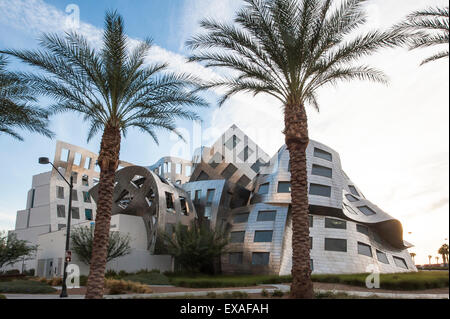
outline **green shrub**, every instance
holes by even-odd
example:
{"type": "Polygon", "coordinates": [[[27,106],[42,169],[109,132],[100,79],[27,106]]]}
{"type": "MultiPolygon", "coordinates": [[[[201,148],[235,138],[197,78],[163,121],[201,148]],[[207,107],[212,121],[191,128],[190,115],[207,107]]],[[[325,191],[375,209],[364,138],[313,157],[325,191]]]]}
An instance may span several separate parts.
{"type": "Polygon", "coordinates": [[[269,294],[267,290],[265,289],[263,289],[261,293],[262,296],[265,297],[269,297],[269,294]]]}
{"type": "Polygon", "coordinates": [[[6,296],[0,294],[0,299],[7,299],[6,296]]]}
{"type": "Polygon", "coordinates": [[[46,282],[44,283],[39,281],[31,280],[13,280],[15,281],[4,282],[0,282],[0,293],[16,293],[39,294],[46,294],[55,292],[56,290],[50,286],[46,282]]]}
{"type": "Polygon", "coordinates": [[[105,273],[105,278],[111,278],[115,279],[119,277],[116,271],[112,270],[107,270],[105,273]]]}
{"type": "Polygon", "coordinates": [[[282,298],[284,295],[284,293],[280,290],[275,290],[272,294],[273,298],[274,297],[282,298]]]}
{"type": "Polygon", "coordinates": [[[170,285],[170,282],[168,277],[158,272],[153,271],[147,272],[149,271],[141,271],[135,274],[125,276],[120,279],[123,279],[129,281],[137,282],[148,285],[170,285]]]}
{"type": "Polygon", "coordinates": [[[215,288],[238,287],[246,287],[255,286],[263,284],[278,284],[291,282],[291,276],[262,275],[253,275],[231,276],[226,275],[218,276],[201,276],[197,275],[185,276],[187,275],[179,276],[175,274],[167,274],[172,284],[179,287],[200,288],[215,288]]]}
{"type": "Polygon", "coordinates": [[[84,275],[81,275],[80,278],[80,286],[85,287],[87,285],[88,277],[84,275]]]}

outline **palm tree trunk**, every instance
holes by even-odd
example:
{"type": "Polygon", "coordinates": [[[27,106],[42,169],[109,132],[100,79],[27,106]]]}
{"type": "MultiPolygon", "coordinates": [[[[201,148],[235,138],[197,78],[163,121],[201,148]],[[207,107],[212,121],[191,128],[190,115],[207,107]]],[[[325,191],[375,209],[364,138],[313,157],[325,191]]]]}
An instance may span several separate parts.
{"type": "Polygon", "coordinates": [[[310,252],[309,227],[309,219],[308,186],[307,171],[306,152],[309,142],[307,117],[304,105],[293,105],[286,106],[285,111],[285,132],[286,144],[290,154],[291,179],[292,215],[293,230],[292,241],[293,254],[292,259],[292,271],[293,281],[291,289],[291,298],[300,299],[312,299],[314,296],[313,285],[311,279],[310,252]]]}
{"type": "Polygon", "coordinates": [[[103,297],[104,283],[104,276],[106,268],[110,228],[111,214],[115,177],[115,173],[119,165],[119,160],[121,137],[120,129],[110,126],[106,126],[104,132],[101,144],[100,154],[98,160],[98,164],[101,170],[99,187],[98,192],[98,198],[94,237],[90,267],[90,273],[88,278],[86,299],[100,299],[103,297]]]}

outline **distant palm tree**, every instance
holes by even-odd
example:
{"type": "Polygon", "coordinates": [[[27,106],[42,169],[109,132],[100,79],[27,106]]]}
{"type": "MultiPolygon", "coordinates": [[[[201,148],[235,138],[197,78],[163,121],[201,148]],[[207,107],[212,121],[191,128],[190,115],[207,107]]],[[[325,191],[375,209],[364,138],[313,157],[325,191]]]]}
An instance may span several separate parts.
{"type": "Polygon", "coordinates": [[[415,253],[410,253],[410,257],[411,256],[414,263],[415,263],[415,259],[416,255],[415,253]]]}
{"type": "Polygon", "coordinates": [[[446,244],[445,244],[441,246],[438,252],[442,257],[444,265],[446,265],[448,264],[449,246],[446,244]]]}
{"type": "Polygon", "coordinates": [[[13,73],[6,71],[7,62],[5,56],[0,55],[0,134],[3,133],[22,141],[23,139],[16,131],[16,129],[23,129],[41,134],[47,137],[53,137],[54,135],[48,128],[48,112],[34,104],[37,100],[27,84],[21,81],[19,77],[13,73]]]}
{"type": "Polygon", "coordinates": [[[67,33],[64,38],[50,34],[44,35],[40,43],[44,50],[38,51],[20,50],[5,51],[29,64],[47,72],[47,74],[22,74],[23,80],[38,93],[54,98],[56,102],[51,108],[55,113],[71,111],[83,115],[84,120],[90,123],[88,141],[97,133],[103,131],[98,161],[101,170],[100,177],[93,249],[86,298],[101,298],[103,294],[104,281],[115,176],[119,163],[119,157],[122,135],[126,137],[127,128],[136,128],[149,135],[157,142],[156,128],[177,132],[175,126],[175,119],[198,119],[198,115],[188,108],[198,106],[206,106],[206,102],[190,89],[194,83],[193,78],[185,74],[178,75],[167,72],[167,65],[162,63],[148,65],[145,60],[152,43],[148,39],[131,49],[124,31],[123,18],[115,12],[106,12],[103,47],[99,52],[90,47],[86,39],[75,32],[67,33]]]}
{"type": "Polygon", "coordinates": [[[449,52],[448,48],[449,42],[449,6],[442,8],[428,8],[420,11],[416,11],[407,16],[405,21],[399,24],[396,28],[399,30],[404,31],[410,34],[409,47],[411,50],[434,46],[442,46],[441,50],[423,61],[421,65],[444,58],[449,58],[449,52]]]}
{"type": "Polygon", "coordinates": [[[436,261],[436,264],[439,264],[439,257],[437,256],[435,257],[436,261]]]}
{"type": "Polygon", "coordinates": [[[428,256],[429,260],[429,264],[431,265],[431,260],[433,256],[431,255],[428,256]]]}
{"type": "Polygon", "coordinates": [[[285,140],[290,154],[291,174],[293,237],[292,241],[293,254],[291,298],[312,298],[314,294],[311,278],[310,258],[308,186],[306,162],[306,149],[309,143],[308,125],[306,109],[307,104],[319,110],[318,89],[328,84],[336,84],[341,81],[360,80],[367,80],[385,83],[387,79],[382,72],[366,65],[355,65],[361,58],[372,54],[380,49],[402,43],[403,36],[389,32],[373,31],[358,35],[350,40],[346,37],[366,23],[366,16],[363,8],[364,0],[350,0],[337,4],[337,1],[305,0],[244,0],[246,6],[238,12],[233,24],[223,23],[208,19],[202,20],[201,25],[207,32],[194,37],[187,42],[189,49],[198,50],[191,55],[190,60],[204,62],[207,67],[225,67],[238,72],[236,76],[208,83],[205,88],[224,88],[228,90],[221,100],[220,105],[237,92],[265,93],[278,99],[282,104],[285,120],[285,140]]]}

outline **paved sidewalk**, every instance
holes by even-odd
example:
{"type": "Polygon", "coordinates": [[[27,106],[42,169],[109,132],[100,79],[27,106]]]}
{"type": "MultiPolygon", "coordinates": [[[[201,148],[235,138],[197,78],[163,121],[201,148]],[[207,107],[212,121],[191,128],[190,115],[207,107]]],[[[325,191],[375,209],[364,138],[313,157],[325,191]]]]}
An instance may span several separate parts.
{"type": "MultiPolygon", "coordinates": [[[[175,292],[151,294],[138,294],[116,295],[108,295],[103,297],[106,299],[131,299],[154,298],[163,298],[180,297],[188,295],[195,296],[205,296],[209,293],[223,294],[225,292],[229,293],[238,292],[244,292],[248,294],[257,294],[261,293],[263,289],[259,288],[253,289],[242,289],[222,290],[204,291],[182,292],[175,292]]],[[[384,293],[356,291],[340,290],[327,290],[317,289],[314,291],[321,293],[327,293],[331,292],[336,293],[344,293],[351,296],[366,297],[373,297],[393,299],[449,299],[449,294],[419,294],[397,293],[384,293]]],[[[18,294],[4,294],[9,299],[60,299],[59,295],[40,295],[18,294]]],[[[270,293],[276,290],[280,290],[286,293],[290,291],[290,286],[286,285],[270,285],[275,288],[266,288],[265,290],[270,293]]],[[[84,295],[71,295],[66,299],[84,299],[84,295]]]]}

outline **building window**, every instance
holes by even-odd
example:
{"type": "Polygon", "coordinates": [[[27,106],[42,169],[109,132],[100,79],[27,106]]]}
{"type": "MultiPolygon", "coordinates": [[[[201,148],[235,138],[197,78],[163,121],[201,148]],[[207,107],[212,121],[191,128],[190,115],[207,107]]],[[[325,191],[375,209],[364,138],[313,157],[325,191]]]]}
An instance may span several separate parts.
{"type": "Polygon", "coordinates": [[[166,208],[169,209],[174,209],[175,207],[174,208],[174,203],[173,194],[171,193],[166,192],[165,194],[166,196],[166,208]]]}
{"type": "Polygon", "coordinates": [[[88,175],[83,175],[82,178],[82,185],[85,186],[89,186],[89,179],[88,175]]]}
{"type": "Polygon", "coordinates": [[[88,157],[85,159],[84,168],[84,169],[89,170],[90,170],[92,161],[92,158],[88,157]]]}
{"type": "Polygon", "coordinates": [[[357,224],[356,227],[358,232],[366,235],[369,236],[369,229],[368,227],[363,225],[357,224]]]}
{"type": "Polygon", "coordinates": [[[259,172],[261,167],[265,165],[264,161],[263,163],[259,158],[251,167],[252,170],[256,173],[258,173],[259,172]]]}
{"type": "Polygon", "coordinates": [[[270,183],[266,183],[259,186],[258,194],[260,195],[263,195],[268,194],[269,190],[269,187],[270,183]]]}
{"type": "Polygon", "coordinates": [[[234,265],[239,265],[243,264],[243,253],[241,252],[232,252],[234,253],[229,253],[229,264],[234,265]]]}
{"type": "Polygon", "coordinates": [[[358,242],[358,254],[363,255],[370,257],[373,257],[372,252],[371,246],[360,242],[358,242]]]}
{"type": "Polygon", "coordinates": [[[365,215],[368,216],[374,215],[377,213],[369,207],[367,206],[362,206],[357,208],[365,215]]]}
{"type": "Polygon", "coordinates": [[[385,264],[389,264],[389,262],[386,254],[385,253],[378,250],[376,252],[378,261],[380,261],[380,262],[385,264]]]}
{"type": "Polygon", "coordinates": [[[226,179],[230,179],[235,173],[238,170],[236,166],[232,164],[229,164],[225,170],[223,171],[221,175],[226,179]]]}
{"type": "Polygon", "coordinates": [[[189,215],[189,208],[185,197],[180,197],[180,200],[181,210],[184,215],[187,216],[189,215]]]}
{"type": "Polygon", "coordinates": [[[347,229],[347,225],[345,221],[335,219],[327,218],[325,220],[325,228],[343,229],[347,229]]]}
{"type": "Polygon", "coordinates": [[[91,197],[89,192],[83,192],[83,198],[85,203],[91,203],[91,197]]]}
{"type": "Polygon", "coordinates": [[[182,173],[182,164],[178,164],[180,163],[176,164],[176,174],[181,175],[182,173]]]}
{"type": "Polygon", "coordinates": [[[89,221],[92,221],[93,219],[93,213],[92,209],[85,209],[85,219],[89,221]]]}
{"type": "Polygon", "coordinates": [[[64,199],[64,187],[57,186],[57,198],[60,199],[64,199]]]}
{"type": "Polygon", "coordinates": [[[77,207],[72,207],[72,219],[80,219],[80,217],[79,208],[77,207]]]}
{"type": "Polygon", "coordinates": [[[349,202],[356,202],[360,200],[354,196],[350,194],[348,194],[344,196],[346,196],[346,197],[349,202]]]}
{"type": "Polygon", "coordinates": [[[248,183],[249,185],[251,181],[246,175],[242,175],[242,177],[238,180],[237,184],[238,184],[244,187],[248,186],[248,183]]]}
{"type": "Polygon", "coordinates": [[[75,153],[74,159],[74,163],[72,163],[76,166],[80,166],[81,165],[82,155],[78,153],[75,153]]]}
{"type": "Polygon", "coordinates": [[[225,144],[226,147],[230,150],[234,149],[240,142],[241,140],[235,135],[233,135],[225,144]]]}
{"type": "Polygon", "coordinates": [[[312,215],[309,215],[309,227],[312,228],[313,228],[314,223],[314,219],[312,215]]]}
{"type": "Polygon", "coordinates": [[[322,185],[318,184],[310,184],[310,195],[314,195],[319,196],[331,198],[331,186],[322,185]]]}
{"type": "Polygon", "coordinates": [[[210,206],[206,206],[204,212],[204,216],[207,220],[211,220],[212,214],[212,208],[210,206]]]}
{"type": "Polygon", "coordinates": [[[266,252],[254,252],[252,255],[252,265],[266,266],[269,265],[270,257],[270,253],[266,252]]]}
{"type": "Polygon", "coordinates": [[[77,190],[72,190],[72,200],[74,201],[78,201],[78,195],[77,190]]]}
{"type": "Polygon", "coordinates": [[[324,159],[331,162],[332,160],[332,154],[323,150],[319,149],[320,148],[315,148],[314,151],[314,156],[318,158],[324,159]]]}
{"type": "Polygon", "coordinates": [[[66,224],[58,224],[58,231],[59,231],[66,228],[66,224]]]}
{"type": "Polygon", "coordinates": [[[190,177],[192,173],[192,167],[190,166],[185,166],[185,173],[186,177],[190,177]]]}
{"type": "Polygon", "coordinates": [[[30,208],[34,208],[35,196],[35,191],[36,193],[35,189],[32,189],[31,195],[31,199],[30,208]]]}
{"type": "Polygon", "coordinates": [[[337,239],[329,238],[325,238],[325,250],[328,251],[343,252],[347,252],[347,240],[343,239],[337,239]]]}
{"type": "Polygon", "coordinates": [[[243,213],[241,214],[237,214],[234,216],[233,223],[235,224],[246,223],[248,222],[249,214],[250,213],[243,213]]]}
{"type": "Polygon", "coordinates": [[[61,152],[60,160],[64,162],[68,162],[70,151],[67,149],[63,148],[62,147],[61,152]]]}
{"type": "Polygon", "coordinates": [[[408,269],[407,263],[406,263],[405,259],[399,257],[393,256],[394,261],[397,267],[405,269],[408,269]]]}
{"type": "Polygon", "coordinates": [[[213,201],[214,199],[215,193],[215,189],[209,189],[207,192],[207,201],[206,205],[208,206],[212,206],[213,201]]]}
{"type": "Polygon", "coordinates": [[[254,242],[261,243],[268,242],[272,242],[273,236],[273,231],[255,231],[254,240],[254,242]]]}
{"type": "Polygon", "coordinates": [[[349,185],[349,189],[352,194],[359,197],[361,196],[357,190],[355,186],[351,185],[349,185]]]}
{"type": "Polygon", "coordinates": [[[323,177],[332,178],[333,173],[331,168],[326,167],[314,164],[312,167],[312,175],[323,176],[323,177]]]}
{"type": "Polygon", "coordinates": [[[241,231],[243,232],[231,232],[230,235],[230,243],[243,243],[244,241],[245,235],[245,231],[241,231]]]}
{"type": "Polygon", "coordinates": [[[291,193],[291,183],[289,182],[279,182],[278,187],[278,193],[291,193]]]}
{"type": "Polygon", "coordinates": [[[60,218],[65,218],[65,206],[63,205],[57,205],[57,217],[60,218]]]}
{"type": "Polygon", "coordinates": [[[72,172],[71,175],[73,178],[73,183],[76,184],[77,184],[78,177],[78,173],[76,172],[72,172]]]}
{"type": "Polygon", "coordinates": [[[346,208],[347,212],[352,213],[350,214],[358,215],[358,213],[350,206],[344,203],[343,202],[343,206],[346,208]]]}
{"type": "Polygon", "coordinates": [[[276,211],[262,211],[258,212],[257,222],[275,221],[276,219],[276,211]]]}
{"type": "Polygon", "coordinates": [[[310,263],[311,271],[314,271],[314,263],[313,259],[310,259],[310,263]]]}
{"type": "Polygon", "coordinates": [[[201,200],[202,192],[202,190],[196,190],[195,192],[195,196],[194,201],[198,202],[199,201],[201,200]]]}
{"type": "Polygon", "coordinates": [[[312,251],[313,247],[313,237],[310,237],[310,248],[312,251]]]}
{"type": "Polygon", "coordinates": [[[252,156],[254,152],[252,149],[247,146],[244,149],[238,156],[239,159],[243,161],[241,162],[247,162],[247,161],[251,155],[252,156]]]}
{"type": "Polygon", "coordinates": [[[206,181],[210,179],[209,175],[203,171],[201,171],[201,172],[197,178],[197,181],[206,181]]]}

